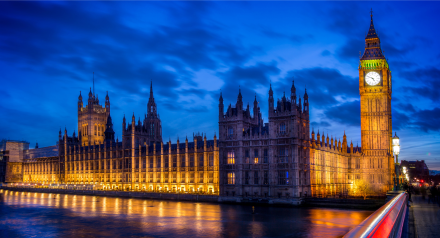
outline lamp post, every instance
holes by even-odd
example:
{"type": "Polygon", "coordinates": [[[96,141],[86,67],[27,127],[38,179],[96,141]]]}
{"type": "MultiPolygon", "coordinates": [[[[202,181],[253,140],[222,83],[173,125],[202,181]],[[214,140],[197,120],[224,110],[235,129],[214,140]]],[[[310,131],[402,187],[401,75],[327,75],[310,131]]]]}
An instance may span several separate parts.
{"type": "Polygon", "coordinates": [[[394,188],[394,191],[397,191],[399,187],[399,169],[398,156],[400,153],[400,141],[395,131],[395,136],[392,138],[393,152],[396,156],[395,169],[394,188]]]}

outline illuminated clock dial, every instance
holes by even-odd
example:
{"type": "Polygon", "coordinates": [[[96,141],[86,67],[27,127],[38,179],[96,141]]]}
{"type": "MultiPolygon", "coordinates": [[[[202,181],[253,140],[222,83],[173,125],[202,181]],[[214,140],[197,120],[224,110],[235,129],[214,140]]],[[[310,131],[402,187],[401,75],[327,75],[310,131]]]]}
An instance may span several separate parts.
{"type": "Polygon", "coordinates": [[[380,75],[376,72],[368,72],[365,77],[365,80],[368,85],[372,86],[377,85],[380,81],[380,75]]]}

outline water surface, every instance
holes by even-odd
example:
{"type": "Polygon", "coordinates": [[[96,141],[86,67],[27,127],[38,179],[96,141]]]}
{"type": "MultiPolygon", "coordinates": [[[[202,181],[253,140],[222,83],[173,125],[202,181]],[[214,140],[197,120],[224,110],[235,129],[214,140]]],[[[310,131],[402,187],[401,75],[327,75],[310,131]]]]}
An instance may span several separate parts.
{"type": "Polygon", "coordinates": [[[0,237],[341,237],[371,214],[373,211],[361,211],[320,208],[301,208],[279,207],[255,206],[255,214],[252,213],[252,206],[243,205],[151,200],[128,198],[120,198],[23,192],[0,190],[0,237]]]}

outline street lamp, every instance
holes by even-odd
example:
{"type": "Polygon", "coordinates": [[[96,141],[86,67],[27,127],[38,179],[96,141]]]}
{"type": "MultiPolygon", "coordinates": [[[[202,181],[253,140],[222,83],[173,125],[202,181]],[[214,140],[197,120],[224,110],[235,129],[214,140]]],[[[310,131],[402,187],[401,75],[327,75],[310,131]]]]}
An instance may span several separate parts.
{"type": "Polygon", "coordinates": [[[399,138],[396,133],[395,131],[395,135],[392,139],[393,151],[396,156],[396,163],[398,163],[398,156],[400,153],[400,142],[399,138]]]}
{"type": "Polygon", "coordinates": [[[398,156],[400,153],[400,141],[395,131],[395,136],[392,138],[393,152],[396,156],[395,169],[395,182],[394,191],[397,191],[399,187],[399,171],[398,156]]]}

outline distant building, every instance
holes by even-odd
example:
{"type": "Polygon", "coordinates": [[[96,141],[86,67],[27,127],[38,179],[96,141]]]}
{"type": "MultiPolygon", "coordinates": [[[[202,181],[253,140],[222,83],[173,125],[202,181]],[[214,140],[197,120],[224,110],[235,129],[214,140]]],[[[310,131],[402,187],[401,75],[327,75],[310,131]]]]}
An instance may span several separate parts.
{"type": "Polygon", "coordinates": [[[25,141],[5,140],[0,141],[0,169],[2,170],[0,173],[0,180],[7,182],[23,182],[22,165],[24,157],[24,151],[29,149],[29,143],[25,141]],[[6,161],[6,166],[3,165],[6,161]]]}
{"type": "Polygon", "coordinates": [[[411,180],[415,178],[422,180],[428,181],[429,175],[429,170],[424,160],[419,161],[419,160],[414,161],[410,161],[402,160],[400,164],[400,168],[406,167],[409,175],[409,177],[411,180]]]}

